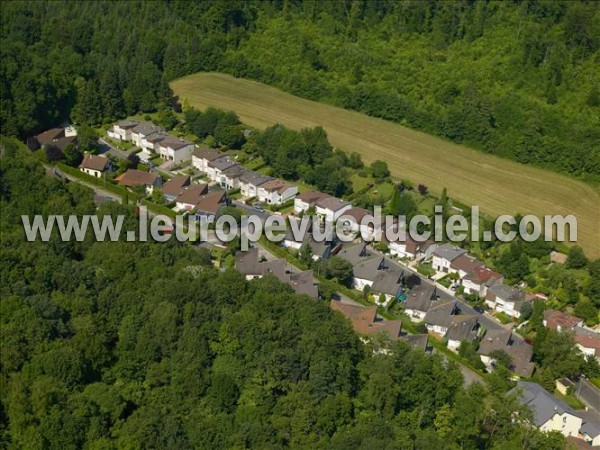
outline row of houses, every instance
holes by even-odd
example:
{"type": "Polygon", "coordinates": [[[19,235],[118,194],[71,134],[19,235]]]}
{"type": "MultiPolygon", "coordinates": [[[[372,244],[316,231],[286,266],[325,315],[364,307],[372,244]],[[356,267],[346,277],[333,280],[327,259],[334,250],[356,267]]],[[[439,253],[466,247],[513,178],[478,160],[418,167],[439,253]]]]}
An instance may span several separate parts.
{"type": "Polygon", "coordinates": [[[246,168],[233,160],[230,156],[216,150],[204,147],[193,152],[192,157],[192,164],[194,168],[206,174],[209,180],[228,190],[239,189],[242,195],[247,198],[257,198],[259,202],[271,205],[281,205],[294,198],[298,193],[298,187],[284,180],[276,179],[246,168]]]}
{"type": "Polygon", "coordinates": [[[120,141],[132,142],[136,146],[140,148],[149,155],[154,153],[160,156],[163,160],[172,162],[178,164],[192,160],[191,159],[193,151],[196,147],[194,143],[181,138],[175,137],[166,133],[164,129],[151,123],[129,119],[125,119],[116,123],[107,130],[108,137],[120,141]]]}

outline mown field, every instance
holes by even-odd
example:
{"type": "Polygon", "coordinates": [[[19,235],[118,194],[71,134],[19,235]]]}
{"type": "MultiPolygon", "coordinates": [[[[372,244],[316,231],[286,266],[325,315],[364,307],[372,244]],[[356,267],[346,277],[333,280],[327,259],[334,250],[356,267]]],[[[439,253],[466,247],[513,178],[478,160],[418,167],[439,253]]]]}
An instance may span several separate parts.
{"type": "Polygon", "coordinates": [[[492,215],[521,213],[542,216],[548,214],[572,214],[577,217],[579,243],[590,257],[600,257],[600,192],[589,185],[566,176],[506,160],[459,145],[389,122],[332,106],[302,99],[261,83],[217,73],[198,73],[174,81],[171,85],[176,95],[198,109],[212,106],[235,111],[244,123],[257,128],[264,128],[275,123],[280,123],[293,129],[320,125],[325,128],[333,145],[348,151],[358,151],[366,163],[380,158],[387,162],[394,177],[407,178],[416,183],[425,183],[432,192],[439,194],[445,186],[450,196],[470,205],[479,205],[484,212],[492,215]]]}

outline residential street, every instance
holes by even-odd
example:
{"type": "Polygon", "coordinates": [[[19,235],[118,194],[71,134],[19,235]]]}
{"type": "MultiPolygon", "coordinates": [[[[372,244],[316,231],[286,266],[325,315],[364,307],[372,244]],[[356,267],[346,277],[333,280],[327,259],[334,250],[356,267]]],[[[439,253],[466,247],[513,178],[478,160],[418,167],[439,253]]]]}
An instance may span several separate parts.
{"type": "Polygon", "coordinates": [[[122,150],[115,147],[103,138],[101,136],[98,141],[100,148],[100,153],[106,153],[120,159],[127,159],[128,155],[128,152],[122,150]]]}
{"type": "Polygon", "coordinates": [[[576,384],[574,388],[574,393],[576,396],[578,398],[590,408],[596,411],[596,412],[600,412],[600,389],[596,388],[592,383],[585,379],[581,378],[576,384]]]}

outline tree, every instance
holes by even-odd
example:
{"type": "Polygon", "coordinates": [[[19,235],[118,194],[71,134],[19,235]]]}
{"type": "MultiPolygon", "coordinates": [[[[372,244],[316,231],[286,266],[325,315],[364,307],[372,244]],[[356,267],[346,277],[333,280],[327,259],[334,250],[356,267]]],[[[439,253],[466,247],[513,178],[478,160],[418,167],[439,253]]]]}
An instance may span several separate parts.
{"type": "Polygon", "coordinates": [[[599,319],[598,315],[598,311],[592,302],[588,298],[583,298],[576,303],[574,308],[574,312],[577,317],[581,317],[585,322],[587,326],[592,326],[598,323],[599,319]]]}
{"type": "Polygon", "coordinates": [[[336,279],[343,285],[348,287],[352,287],[353,277],[353,267],[351,263],[337,256],[333,256],[326,261],[325,275],[326,277],[332,279],[336,279]]]}
{"type": "Polygon", "coordinates": [[[584,268],[587,265],[588,261],[584,253],[582,248],[579,246],[574,246],[569,249],[566,265],[567,268],[576,269],[584,268]]]}
{"type": "Polygon", "coordinates": [[[55,145],[51,144],[47,144],[44,148],[46,156],[46,160],[49,162],[53,162],[62,160],[64,155],[62,151],[55,145]]]}
{"type": "Polygon", "coordinates": [[[93,128],[87,125],[83,124],[78,127],[77,132],[77,144],[79,148],[83,152],[95,152],[97,148],[98,134],[93,128]]]}
{"type": "Polygon", "coordinates": [[[310,245],[308,241],[305,241],[301,246],[298,253],[298,257],[299,261],[308,267],[312,266],[313,258],[312,260],[313,254],[312,248],[310,245]]]}
{"type": "Polygon", "coordinates": [[[520,310],[520,317],[519,317],[521,321],[525,321],[529,319],[532,315],[533,311],[533,306],[531,302],[523,302],[523,303],[520,310]]]}
{"type": "Polygon", "coordinates": [[[503,350],[495,350],[491,352],[489,356],[496,361],[496,366],[501,365],[505,367],[506,368],[510,368],[512,364],[512,358],[503,350]]]}
{"type": "MultiPolygon", "coordinates": [[[[580,375],[583,362],[583,358],[577,348],[572,334],[567,332],[560,332],[548,330],[546,335],[540,343],[537,349],[537,356],[540,360],[541,366],[550,371],[554,379],[561,377],[574,377],[580,375]]],[[[536,349],[534,346],[534,353],[536,349]]]]}
{"type": "Polygon", "coordinates": [[[418,187],[418,191],[421,196],[426,196],[428,193],[428,188],[427,186],[423,184],[419,184],[418,187]]]}
{"type": "Polygon", "coordinates": [[[386,162],[380,160],[376,160],[371,164],[370,168],[371,174],[376,180],[381,181],[389,177],[390,173],[386,162]]]}
{"type": "Polygon", "coordinates": [[[81,162],[83,158],[83,154],[76,146],[72,144],[68,144],[65,148],[64,152],[64,157],[66,164],[72,167],[77,167],[81,162]]]}

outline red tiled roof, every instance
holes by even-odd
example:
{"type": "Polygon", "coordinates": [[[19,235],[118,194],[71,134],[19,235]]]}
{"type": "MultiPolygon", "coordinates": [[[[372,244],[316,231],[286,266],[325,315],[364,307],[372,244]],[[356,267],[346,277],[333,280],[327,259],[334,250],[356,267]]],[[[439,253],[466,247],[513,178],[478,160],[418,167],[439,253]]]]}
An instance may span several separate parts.
{"type": "Polygon", "coordinates": [[[53,128],[37,135],[36,137],[38,141],[41,145],[45,145],[58,139],[64,137],[64,128],[53,128]]]}
{"type": "Polygon", "coordinates": [[[289,188],[293,187],[293,185],[285,181],[277,179],[273,179],[262,184],[260,188],[270,192],[274,191],[280,193],[280,194],[284,192],[289,188]]]}
{"type": "Polygon", "coordinates": [[[330,303],[330,308],[343,314],[352,324],[355,331],[360,334],[365,335],[374,335],[381,332],[386,332],[391,338],[396,339],[400,336],[402,321],[377,320],[377,306],[365,307],[345,304],[339,301],[332,300],[330,303]]]}
{"type": "Polygon", "coordinates": [[[317,201],[324,198],[330,197],[330,195],[319,191],[308,191],[298,195],[296,198],[306,203],[313,204],[317,201]]]}
{"type": "Polygon", "coordinates": [[[544,318],[546,322],[546,327],[556,331],[559,327],[562,329],[569,330],[573,328],[583,320],[583,319],[577,317],[557,310],[545,310],[544,313],[544,318]]]}
{"type": "Polygon", "coordinates": [[[463,254],[451,261],[451,267],[457,270],[461,270],[468,273],[473,271],[477,268],[483,265],[483,263],[475,258],[472,257],[465,254],[463,254]]]}
{"type": "Polygon", "coordinates": [[[124,173],[115,178],[115,179],[119,184],[130,187],[136,186],[149,185],[153,185],[159,177],[156,173],[142,171],[134,169],[129,169],[124,173]]]}
{"type": "Polygon", "coordinates": [[[223,204],[226,194],[227,193],[223,190],[217,191],[201,196],[200,200],[196,204],[196,210],[199,211],[209,213],[216,214],[223,204]]]}

